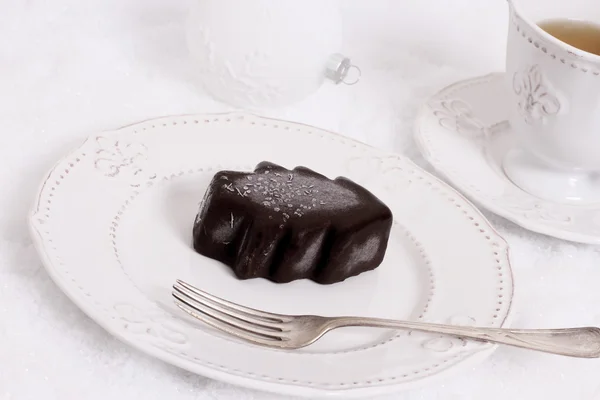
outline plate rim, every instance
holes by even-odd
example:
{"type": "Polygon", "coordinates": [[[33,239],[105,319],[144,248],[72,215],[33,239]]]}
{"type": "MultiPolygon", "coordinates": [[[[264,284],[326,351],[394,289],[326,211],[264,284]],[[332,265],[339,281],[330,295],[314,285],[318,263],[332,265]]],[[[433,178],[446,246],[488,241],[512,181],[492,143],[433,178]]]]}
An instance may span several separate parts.
{"type": "Polygon", "coordinates": [[[339,397],[350,398],[363,398],[369,396],[393,393],[422,386],[423,382],[430,382],[451,375],[457,369],[477,364],[494,352],[498,345],[492,345],[471,354],[454,365],[426,378],[381,386],[337,389],[327,389],[305,386],[296,386],[288,384],[255,379],[192,362],[155,347],[143,345],[128,337],[115,327],[107,323],[101,315],[101,310],[93,307],[86,302],[79,301],[74,292],[59,275],[49,255],[41,233],[38,228],[35,218],[40,209],[40,202],[46,184],[55,172],[56,168],[85,146],[93,138],[102,134],[117,134],[120,130],[150,121],[158,121],[172,118],[191,117],[201,118],[225,116],[235,117],[240,116],[285,123],[289,123],[320,131],[356,145],[373,149],[383,155],[391,155],[399,157],[428,177],[462,200],[471,207],[471,211],[479,216],[496,240],[501,242],[506,253],[500,252],[506,262],[507,270],[510,276],[510,299],[504,319],[500,322],[500,326],[505,327],[509,325],[514,312],[514,298],[515,284],[511,261],[509,245],[483,214],[470,200],[457,190],[439,178],[418,166],[406,156],[378,148],[332,131],[299,122],[261,116],[250,112],[222,112],[220,113],[198,113],[162,116],[154,118],[150,118],[90,134],[77,146],[73,146],[65,155],[59,158],[44,176],[36,192],[33,204],[28,214],[28,225],[33,244],[37,251],[46,270],[53,281],[68,298],[93,321],[121,342],[143,353],[162,361],[202,376],[255,390],[265,391],[274,393],[313,398],[335,398],[339,397]]]}
{"type": "MultiPolygon", "coordinates": [[[[430,102],[441,97],[446,93],[456,88],[462,88],[472,83],[484,81],[481,85],[490,84],[493,80],[501,79],[505,76],[505,72],[492,72],[487,74],[462,79],[444,87],[427,98],[419,108],[415,121],[413,132],[416,144],[421,154],[434,169],[441,176],[452,186],[475,204],[531,232],[573,242],[594,245],[600,244],[600,235],[595,236],[590,234],[567,231],[551,225],[545,224],[541,221],[528,218],[520,214],[512,212],[485,196],[481,196],[467,184],[450,174],[445,164],[441,162],[436,162],[427,145],[422,131],[422,127],[426,118],[430,102]]],[[[548,202],[544,200],[531,196],[535,201],[548,202]]]]}

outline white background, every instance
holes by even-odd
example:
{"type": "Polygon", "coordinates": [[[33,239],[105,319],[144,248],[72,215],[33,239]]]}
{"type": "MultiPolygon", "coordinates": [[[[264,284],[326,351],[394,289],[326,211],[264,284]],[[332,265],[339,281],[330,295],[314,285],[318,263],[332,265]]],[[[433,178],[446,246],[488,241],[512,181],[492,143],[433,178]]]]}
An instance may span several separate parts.
{"type": "MultiPolygon", "coordinates": [[[[279,396],[244,390],[196,376],[152,359],[116,341],[83,314],[50,282],[27,236],[26,214],[41,178],[57,159],[90,133],[164,115],[216,111],[226,109],[203,94],[193,82],[194,71],[184,41],[184,23],[189,2],[184,0],[25,0],[21,1],[1,0],[0,5],[0,229],[0,399],[245,399],[272,400],[279,396]]],[[[438,89],[458,79],[502,70],[507,22],[507,6],[505,0],[345,0],[345,51],[364,71],[362,82],[353,88],[329,85],[303,103],[267,114],[331,129],[377,146],[395,149],[422,163],[411,139],[413,118],[419,105],[438,89]]],[[[503,220],[487,214],[512,247],[516,287],[514,327],[600,326],[600,254],[598,248],[569,243],[533,234],[503,220]]],[[[502,347],[482,364],[461,374],[419,390],[386,397],[390,399],[600,399],[600,360],[571,359],[502,347]]]]}

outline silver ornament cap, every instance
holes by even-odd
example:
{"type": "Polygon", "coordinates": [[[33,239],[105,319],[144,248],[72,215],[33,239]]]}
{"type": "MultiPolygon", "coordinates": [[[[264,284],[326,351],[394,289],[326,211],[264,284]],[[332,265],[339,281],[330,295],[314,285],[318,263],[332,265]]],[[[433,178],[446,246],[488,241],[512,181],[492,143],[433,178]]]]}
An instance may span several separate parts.
{"type": "Polygon", "coordinates": [[[338,53],[331,55],[328,61],[326,71],[326,77],[331,80],[336,84],[343,83],[347,85],[354,85],[360,80],[361,74],[360,68],[352,63],[350,58],[338,53]],[[350,71],[355,70],[355,78],[349,77],[350,71]]]}

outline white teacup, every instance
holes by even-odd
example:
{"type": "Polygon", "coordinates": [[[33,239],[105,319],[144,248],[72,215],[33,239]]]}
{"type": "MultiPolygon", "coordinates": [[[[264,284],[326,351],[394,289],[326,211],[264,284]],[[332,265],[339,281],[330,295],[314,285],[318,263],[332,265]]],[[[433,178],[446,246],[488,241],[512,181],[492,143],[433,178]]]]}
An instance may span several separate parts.
{"type": "Polygon", "coordinates": [[[510,93],[510,124],[520,141],[520,148],[509,152],[504,160],[504,169],[508,177],[522,189],[536,196],[559,202],[587,203],[600,201],[600,56],[580,50],[553,37],[538,26],[539,22],[551,19],[576,19],[600,24],[600,3],[596,0],[508,0],[510,8],[510,23],[507,50],[506,75],[510,93]]]}

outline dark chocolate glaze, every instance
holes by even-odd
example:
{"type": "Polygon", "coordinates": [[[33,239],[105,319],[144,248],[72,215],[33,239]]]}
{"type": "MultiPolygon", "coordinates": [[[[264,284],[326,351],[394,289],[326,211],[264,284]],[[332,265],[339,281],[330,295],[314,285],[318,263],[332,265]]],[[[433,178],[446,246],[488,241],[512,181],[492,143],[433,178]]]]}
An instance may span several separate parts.
{"type": "Polygon", "coordinates": [[[250,173],[223,170],[215,175],[204,197],[193,227],[193,246],[198,253],[222,262],[231,267],[238,278],[245,279],[261,277],[280,283],[301,279],[309,279],[322,284],[332,284],[378,267],[383,260],[392,224],[392,214],[389,208],[363,187],[343,177],[332,180],[303,166],[290,170],[268,162],[262,162],[250,173]]]}

